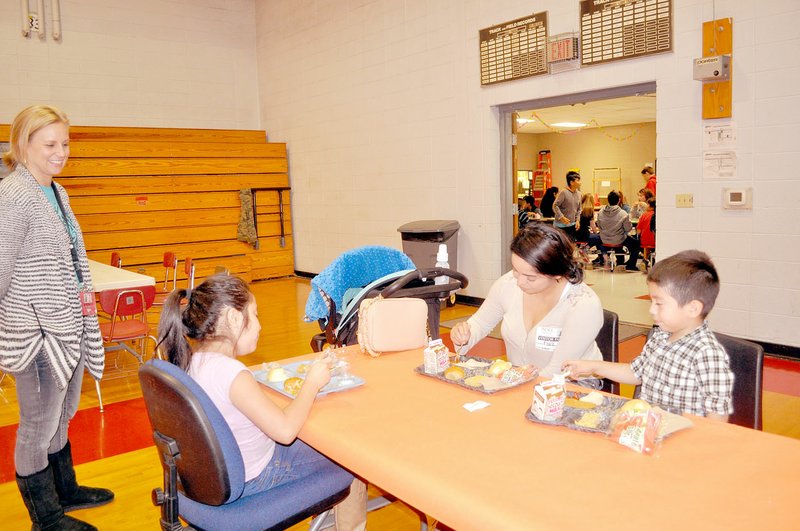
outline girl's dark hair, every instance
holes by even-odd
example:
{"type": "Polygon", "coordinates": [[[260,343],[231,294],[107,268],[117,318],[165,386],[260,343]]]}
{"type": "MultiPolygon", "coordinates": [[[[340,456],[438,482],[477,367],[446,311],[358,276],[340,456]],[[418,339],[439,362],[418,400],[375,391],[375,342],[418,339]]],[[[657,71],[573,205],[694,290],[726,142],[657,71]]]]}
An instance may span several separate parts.
{"type": "Polygon", "coordinates": [[[573,284],[579,284],[583,279],[583,272],[573,257],[574,245],[564,231],[543,223],[534,223],[525,226],[514,238],[510,245],[511,252],[523,259],[540,273],[549,276],[562,276],[573,284]]]}
{"type": "Polygon", "coordinates": [[[190,290],[182,289],[174,290],[167,298],[163,307],[159,324],[159,345],[166,354],[168,361],[187,371],[192,353],[190,339],[197,342],[202,342],[218,337],[217,323],[225,308],[233,308],[243,313],[246,326],[248,315],[245,311],[253,296],[244,281],[237,277],[224,274],[217,274],[208,278],[196,288],[190,290]],[[186,304],[181,304],[186,299],[186,304]]]}

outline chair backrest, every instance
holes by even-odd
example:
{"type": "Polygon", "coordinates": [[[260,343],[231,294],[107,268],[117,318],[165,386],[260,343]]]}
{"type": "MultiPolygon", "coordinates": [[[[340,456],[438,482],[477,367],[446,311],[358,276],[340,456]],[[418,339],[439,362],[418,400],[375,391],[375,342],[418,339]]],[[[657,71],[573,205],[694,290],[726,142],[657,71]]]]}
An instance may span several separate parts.
{"type": "MultiPolygon", "coordinates": [[[[618,362],[619,342],[619,338],[618,313],[603,309],[603,324],[596,338],[596,343],[602,354],[604,361],[614,362],[618,362]]],[[[602,391],[618,394],[620,393],[620,387],[618,383],[608,379],[603,379],[603,384],[602,391]]]]}
{"type": "Polygon", "coordinates": [[[714,333],[718,340],[724,347],[730,359],[730,367],[735,377],[733,393],[733,403],[734,411],[729,419],[729,423],[761,430],[762,426],[762,399],[763,365],[764,350],[759,344],[718,333],[714,333]]]}
{"type": "MultiPolygon", "coordinates": [[[[207,505],[220,506],[240,498],[244,485],[244,463],[234,436],[221,414],[208,396],[196,382],[180,368],[164,360],[149,360],[138,372],[143,395],[151,425],[155,433],[175,440],[180,454],[176,461],[181,491],[190,499],[207,505]]],[[[166,468],[164,457],[160,454],[162,465],[166,468]]]]}
{"type": "Polygon", "coordinates": [[[163,256],[163,266],[165,269],[165,274],[163,288],[164,291],[176,289],[178,259],[174,252],[166,251],[163,256]],[[169,280],[170,273],[173,275],[171,280],[172,284],[171,289],[169,287],[170,278],[169,280]]]}
{"type": "Polygon", "coordinates": [[[187,276],[187,284],[188,288],[193,289],[195,282],[195,266],[191,257],[187,257],[184,262],[184,269],[187,276]]]}
{"type": "MultiPolygon", "coordinates": [[[[713,333],[725,349],[730,361],[730,368],[734,375],[735,379],[732,397],[734,411],[727,422],[734,424],[759,430],[762,430],[762,403],[763,361],[764,353],[763,348],[758,344],[719,333],[713,333]]],[[[648,341],[652,335],[654,327],[648,333],[648,341]]],[[[637,396],[641,386],[637,386],[635,396],[637,396]]]]}
{"type": "Polygon", "coordinates": [[[141,287],[105,290],[100,292],[99,299],[102,310],[115,318],[119,316],[129,316],[142,314],[152,306],[155,296],[155,290],[154,286],[140,286],[141,287]]]}

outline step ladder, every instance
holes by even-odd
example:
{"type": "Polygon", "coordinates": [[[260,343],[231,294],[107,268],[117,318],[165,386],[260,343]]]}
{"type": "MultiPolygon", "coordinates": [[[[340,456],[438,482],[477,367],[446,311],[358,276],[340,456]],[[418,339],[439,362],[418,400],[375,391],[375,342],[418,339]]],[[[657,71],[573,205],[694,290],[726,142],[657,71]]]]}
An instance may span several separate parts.
{"type": "Polygon", "coordinates": [[[552,163],[550,150],[542,150],[538,152],[536,168],[533,175],[531,185],[531,195],[537,199],[541,199],[547,189],[551,186],[552,180],[552,163]]]}

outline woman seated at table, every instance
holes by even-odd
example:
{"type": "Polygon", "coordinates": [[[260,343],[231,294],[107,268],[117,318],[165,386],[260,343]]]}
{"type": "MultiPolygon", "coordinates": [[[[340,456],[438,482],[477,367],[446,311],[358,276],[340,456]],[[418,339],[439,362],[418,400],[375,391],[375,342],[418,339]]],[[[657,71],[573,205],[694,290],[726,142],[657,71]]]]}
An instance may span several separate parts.
{"type": "MultiPolygon", "coordinates": [[[[510,244],[512,270],[500,277],[492,286],[486,299],[476,313],[466,321],[458,323],[451,331],[451,337],[459,354],[465,353],[483,338],[502,320],[501,332],[509,361],[516,365],[533,365],[539,368],[542,375],[547,376],[560,372],[561,363],[574,356],[588,360],[601,360],[602,356],[594,340],[603,324],[603,310],[598,296],[583,281],[583,271],[573,259],[573,245],[564,232],[544,224],[534,224],[524,227],[510,244]]],[[[584,385],[598,387],[599,380],[585,380],[584,385]]]]}

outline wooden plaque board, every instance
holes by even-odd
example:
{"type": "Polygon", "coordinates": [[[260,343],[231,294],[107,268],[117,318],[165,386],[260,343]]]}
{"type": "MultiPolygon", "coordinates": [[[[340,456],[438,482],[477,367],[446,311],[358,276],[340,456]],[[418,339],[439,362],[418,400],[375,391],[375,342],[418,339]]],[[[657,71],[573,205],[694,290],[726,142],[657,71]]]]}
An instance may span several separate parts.
{"type": "Polygon", "coordinates": [[[481,84],[486,85],[543,74],[547,74],[547,11],[483,29],[479,33],[481,84]]]}
{"type": "Polygon", "coordinates": [[[646,55],[672,51],[672,0],[580,0],[581,47],[582,65],[591,65],[646,55]]]}

